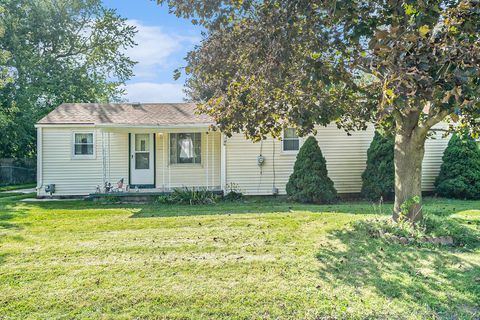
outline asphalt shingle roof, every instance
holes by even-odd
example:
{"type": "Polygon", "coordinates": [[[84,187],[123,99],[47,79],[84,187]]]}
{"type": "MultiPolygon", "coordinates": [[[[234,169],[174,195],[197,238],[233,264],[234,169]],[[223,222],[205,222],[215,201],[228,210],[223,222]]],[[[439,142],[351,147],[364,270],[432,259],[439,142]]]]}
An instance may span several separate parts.
{"type": "Polygon", "coordinates": [[[138,104],[101,104],[67,103],[59,106],[38,122],[38,124],[97,124],[138,125],[167,125],[213,124],[213,120],[209,116],[196,113],[196,106],[192,103],[170,103],[138,104]]]}

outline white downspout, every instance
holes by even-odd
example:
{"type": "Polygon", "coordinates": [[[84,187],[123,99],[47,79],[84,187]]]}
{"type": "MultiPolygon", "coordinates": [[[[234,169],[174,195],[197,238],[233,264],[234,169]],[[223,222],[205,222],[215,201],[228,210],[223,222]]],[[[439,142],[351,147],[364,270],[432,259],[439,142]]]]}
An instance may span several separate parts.
{"type": "Polygon", "coordinates": [[[222,132],[221,137],[221,141],[220,145],[221,149],[220,151],[221,155],[220,154],[221,160],[221,166],[220,171],[221,169],[220,177],[221,187],[222,191],[226,191],[227,178],[226,173],[227,175],[226,166],[226,145],[227,139],[226,137],[222,132]]]}
{"type": "Polygon", "coordinates": [[[43,185],[43,142],[43,132],[42,127],[37,127],[37,188],[36,186],[37,192],[38,196],[43,185]]]}
{"type": "Polygon", "coordinates": [[[105,147],[106,143],[105,138],[105,134],[104,130],[101,130],[102,148],[102,175],[103,185],[100,187],[102,188],[104,187],[106,182],[107,182],[106,165],[106,152],[105,147]]]}

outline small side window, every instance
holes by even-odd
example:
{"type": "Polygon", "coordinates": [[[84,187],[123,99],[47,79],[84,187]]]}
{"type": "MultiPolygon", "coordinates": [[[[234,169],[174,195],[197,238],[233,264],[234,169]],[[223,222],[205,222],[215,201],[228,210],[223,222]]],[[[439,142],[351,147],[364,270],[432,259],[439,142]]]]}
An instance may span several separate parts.
{"type": "Polygon", "coordinates": [[[73,157],[81,159],[90,159],[94,158],[95,153],[94,140],[94,134],[90,132],[89,133],[85,133],[75,133],[73,138],[74,142],[73,151],[73,157]]]}
{"type": "Polygon", "coordinates": [[[300,139],[296,132],[297,131],[293,128],[287,128],[284,130],[283,139],[283,151],[288,152],[295,152],[299,150],[300,146],[300,139]]]}

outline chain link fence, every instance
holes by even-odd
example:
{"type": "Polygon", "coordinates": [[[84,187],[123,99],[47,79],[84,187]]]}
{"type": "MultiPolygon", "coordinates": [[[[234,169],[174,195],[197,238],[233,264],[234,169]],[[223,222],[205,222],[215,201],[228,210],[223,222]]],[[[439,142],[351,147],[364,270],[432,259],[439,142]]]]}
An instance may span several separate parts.
{"type": "Polygon", "coordinates": [[[36,159],[4,159],[0,159],[0,186],[10,185],[31,183],[35,183],[36,179],[36,159]]]}

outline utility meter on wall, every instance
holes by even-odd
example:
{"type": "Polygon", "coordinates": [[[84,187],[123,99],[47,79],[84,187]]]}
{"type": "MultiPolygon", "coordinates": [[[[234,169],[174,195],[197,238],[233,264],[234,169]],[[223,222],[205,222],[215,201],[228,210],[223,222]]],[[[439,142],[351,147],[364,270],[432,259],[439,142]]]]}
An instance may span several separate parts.
{"type": "Polygon", "coordinates": [[[265,162],[265,157],[261,155],[260,154],[257,158],[257,165],[259,166],[263,166],[265,162]]]}

